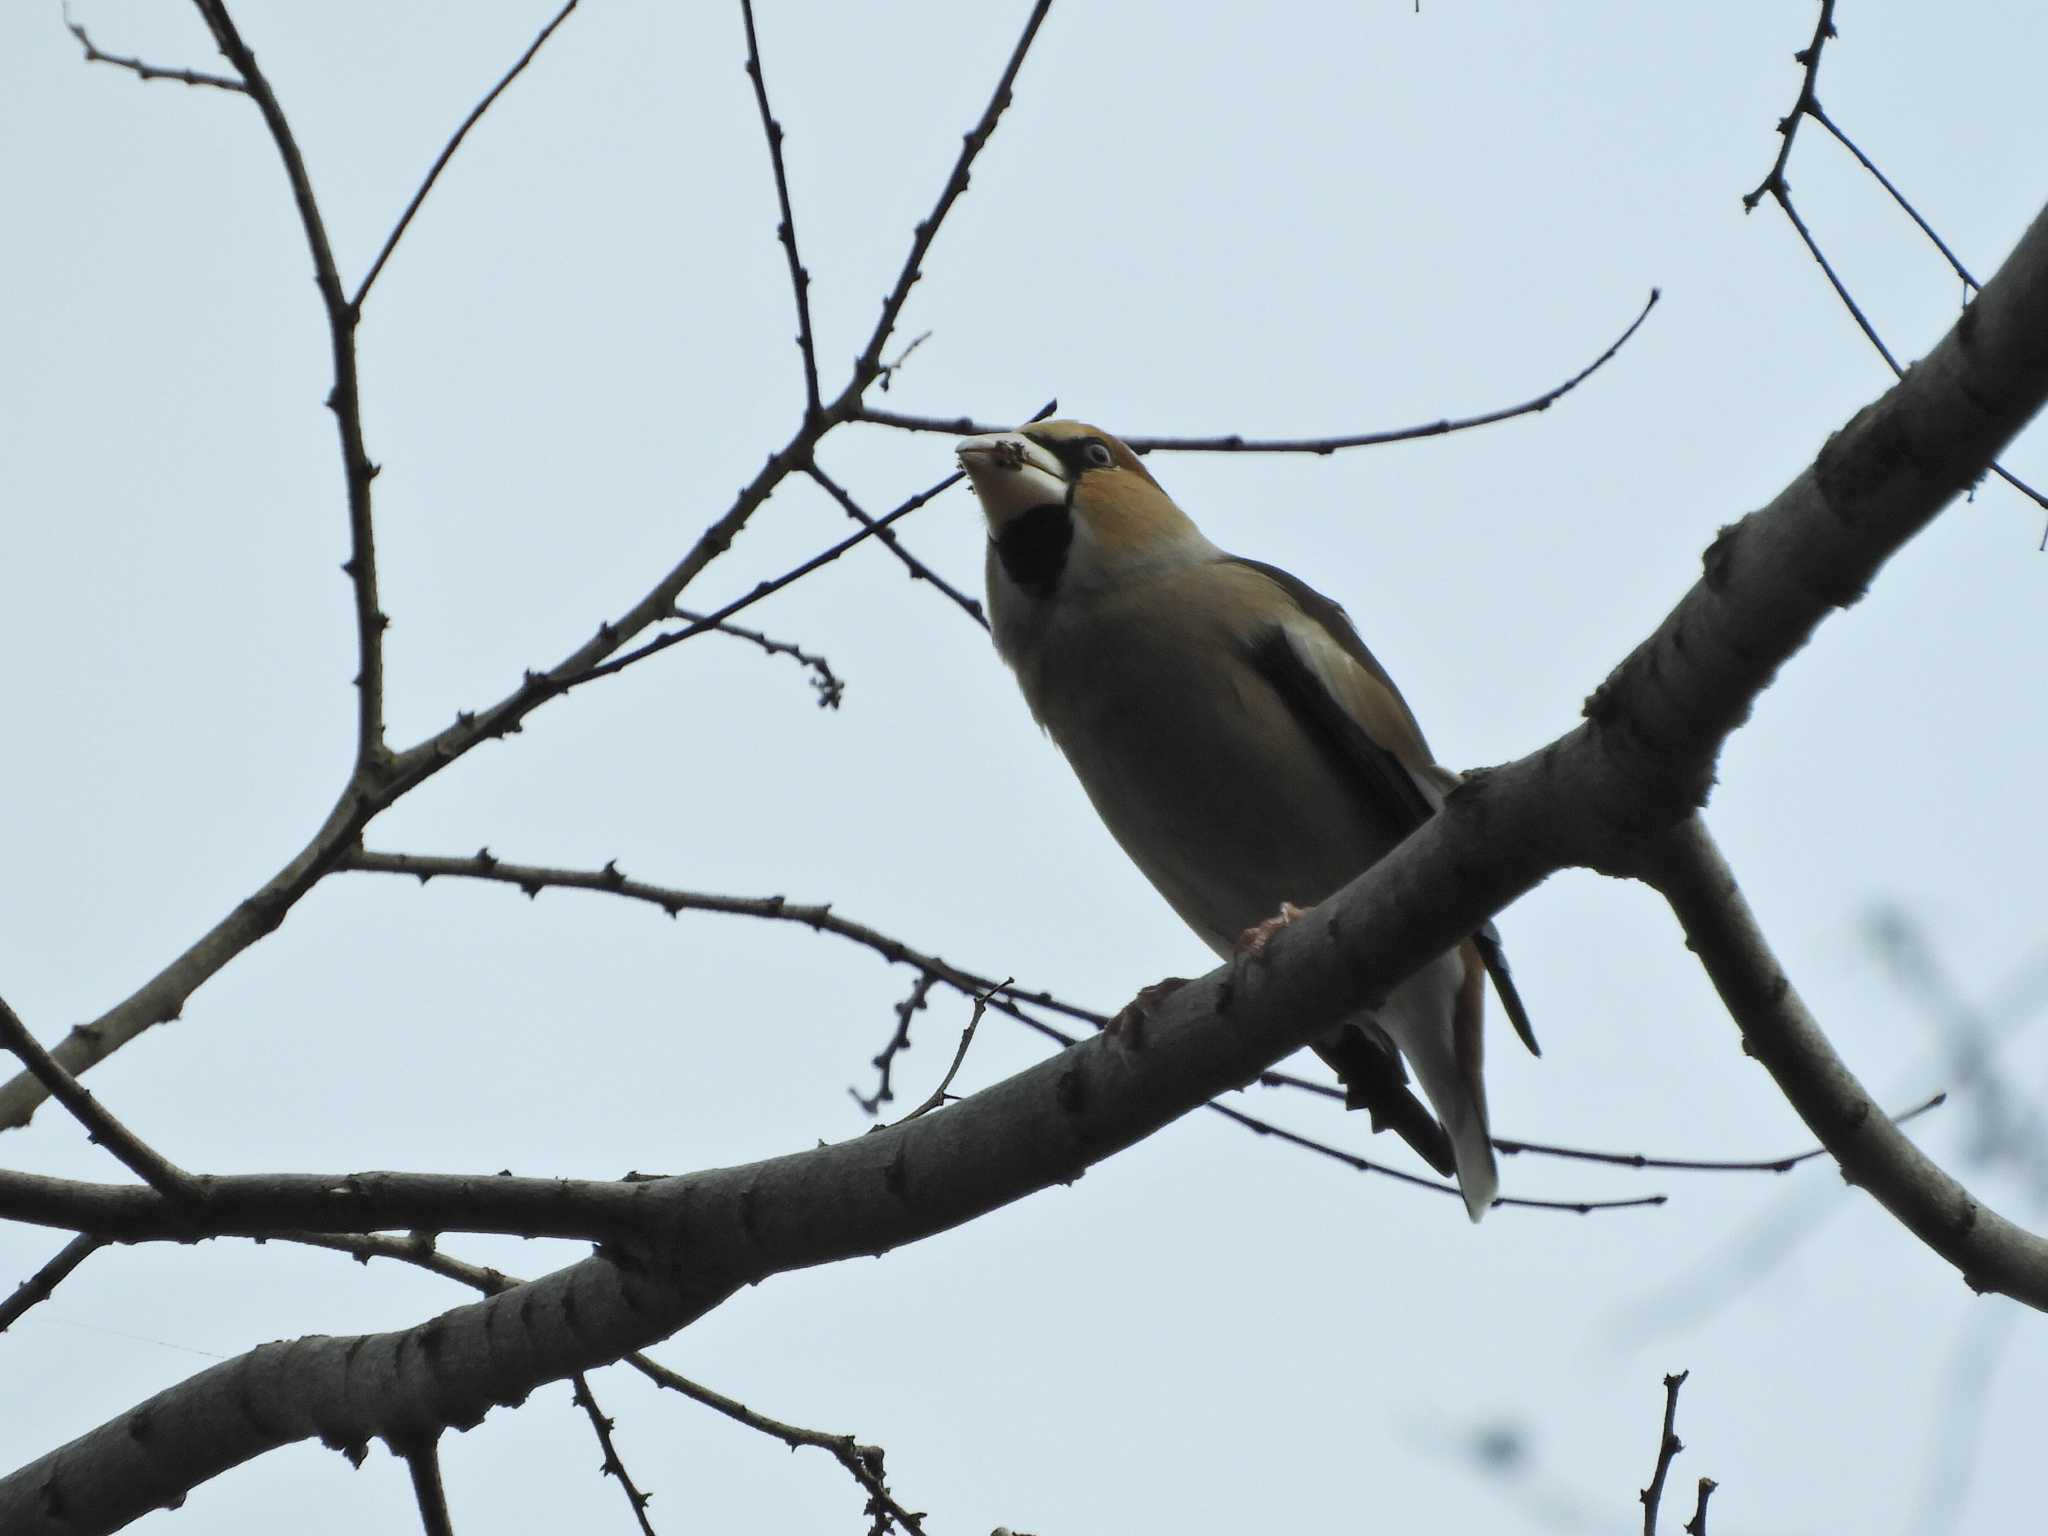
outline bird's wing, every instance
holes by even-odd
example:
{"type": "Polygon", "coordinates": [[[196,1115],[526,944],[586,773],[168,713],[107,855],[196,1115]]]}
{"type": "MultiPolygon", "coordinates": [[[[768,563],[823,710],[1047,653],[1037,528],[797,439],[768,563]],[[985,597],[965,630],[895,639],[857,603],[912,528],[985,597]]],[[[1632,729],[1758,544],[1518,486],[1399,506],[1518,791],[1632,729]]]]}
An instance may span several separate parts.
{"type": "MultiPolygon", "coordinates": [[[[1249,661],[1284,699],[1319,746],[1372,801],[1376,811],[1406,836],[1435,813],[1458,777],[1435,764],[1417,721],[1390,677],[1372,655],[1340,606],[1278,567],[1229,556],[1274,583],[1289,600],[1294,622],[1283,622],[1257,636],[1250,646],[1249,661]]],[[[1532,1053],[1541,1055],[1531,1024],[1509,973],[1497,931],[1490,922],[1473,939],[1515,1031],[1532,1053]]]]}

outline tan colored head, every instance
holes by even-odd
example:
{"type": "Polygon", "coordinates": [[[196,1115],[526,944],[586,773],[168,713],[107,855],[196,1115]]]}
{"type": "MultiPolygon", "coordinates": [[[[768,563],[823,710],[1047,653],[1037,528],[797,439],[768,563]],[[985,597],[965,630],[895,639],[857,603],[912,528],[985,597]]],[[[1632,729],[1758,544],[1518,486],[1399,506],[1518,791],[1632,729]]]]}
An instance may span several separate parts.
{"type": "Polygon", "coordinates": [[[1014,431],[967,438],[957,446],[958,457],[980,499],[999,567],[1020,590],[1044,601],[1058,586],[1101,584],[1135,568],[1188,552],[1213,557],[1213,549],[1126,444],[1098,428],[1075,420],[1037,422],[1014,431]]]}

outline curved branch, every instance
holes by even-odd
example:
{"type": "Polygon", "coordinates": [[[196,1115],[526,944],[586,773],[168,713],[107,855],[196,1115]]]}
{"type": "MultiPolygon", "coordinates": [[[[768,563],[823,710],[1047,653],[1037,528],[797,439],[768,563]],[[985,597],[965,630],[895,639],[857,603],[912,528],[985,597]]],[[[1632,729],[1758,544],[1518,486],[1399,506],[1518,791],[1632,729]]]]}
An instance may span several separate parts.
{"type": "MultiPolygon", "coordinates": [[[[1544,411],[1605,366],[1638,331],[1662,295],[1654,288],[1639,313],[1619,337],[1593,361],[1555,387],[1521,403],[1459,418],[1445,418],[1412,427],[1319,437],[1258,439],[1236,434],[1202,437],[1127,435],[1123,439],[1135,452],[1233,452],[1274,454],[1299,453],[1327,456],[1342,450],[1430,438],[1472,429],[1544,411]]],[[[911,415],[863,405],[848,419],[906,430],[958,435],[973,435],[1012,430],[1012,426],[982,423],[967,417],[939,418],[911,415]]]]}
{"type": "Polygon", "coordinates": [[[1702,824],[1695,818],[1674,832],[1651,879],[1673,908],[1694,951],[1741,1030],[1745,1051],[1761,1063],[1794,1107],[1839,1161],[1846,1180],[1866,1189],[1928,1247],[1955,1266],[1973,1290],[2000,1292],[2048,1309],[2048,1242],[1986,1208],[1921,1150],[1880,1109],[1832,1047],[1785,974],[1728,866],[1702,824]]]}

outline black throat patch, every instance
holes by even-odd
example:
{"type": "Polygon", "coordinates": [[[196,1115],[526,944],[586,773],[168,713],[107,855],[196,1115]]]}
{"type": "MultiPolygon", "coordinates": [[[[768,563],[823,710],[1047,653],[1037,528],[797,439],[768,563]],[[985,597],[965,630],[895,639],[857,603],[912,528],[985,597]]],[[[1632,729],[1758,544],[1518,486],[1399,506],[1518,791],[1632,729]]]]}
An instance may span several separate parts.
{"type": "Polygon", "coordinates": [[[1040,505],[1012,519],[994,542],[1004,572],[1011,581],[1031,597],[1042,600],[1050,597],[1058,583],[1073,536],[1072,512],[1065,504],[1040,505]]]}

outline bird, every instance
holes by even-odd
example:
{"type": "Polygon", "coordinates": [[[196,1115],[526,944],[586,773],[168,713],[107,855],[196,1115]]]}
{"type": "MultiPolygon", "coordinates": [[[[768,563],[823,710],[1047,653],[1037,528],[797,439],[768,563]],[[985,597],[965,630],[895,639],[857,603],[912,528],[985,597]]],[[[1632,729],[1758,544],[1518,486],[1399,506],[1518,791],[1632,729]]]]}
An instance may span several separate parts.
{"type": "MultiPolygon", "coordinates": [[[[1047,419],[1010,431],[964,436],[956,452],[987,522],[986,584],[991,635],[1036,720],[1062,752],[1109,832],[1173,910],[1219,958],[1257,952],[1274,930],[1352,880],[1438,811],[1461,776],[1437,764],[1408,705],[1339,605],[1283,569],[1223,552],[1204,535],[1124,442],[1085,422],[1047,419]]],[[[1311,1044],[1345,1083],[1347,1105],[1371,1110],[1374,1131],[1392,1127],[1444,1176],[1455,1176],[1470,1220],[1477,1224],[1499,1191],[1482,1071],[1481,1026],[1488,973],[1512,1024],[1532,1053],[1538,1045],[1491,923],[1405,980],[1373,1013],[1347,1020],[1311,1044]],[[1431,1109],[1416,1102],[1401,1062],[1411,1066],[1431,1109]]]]}

